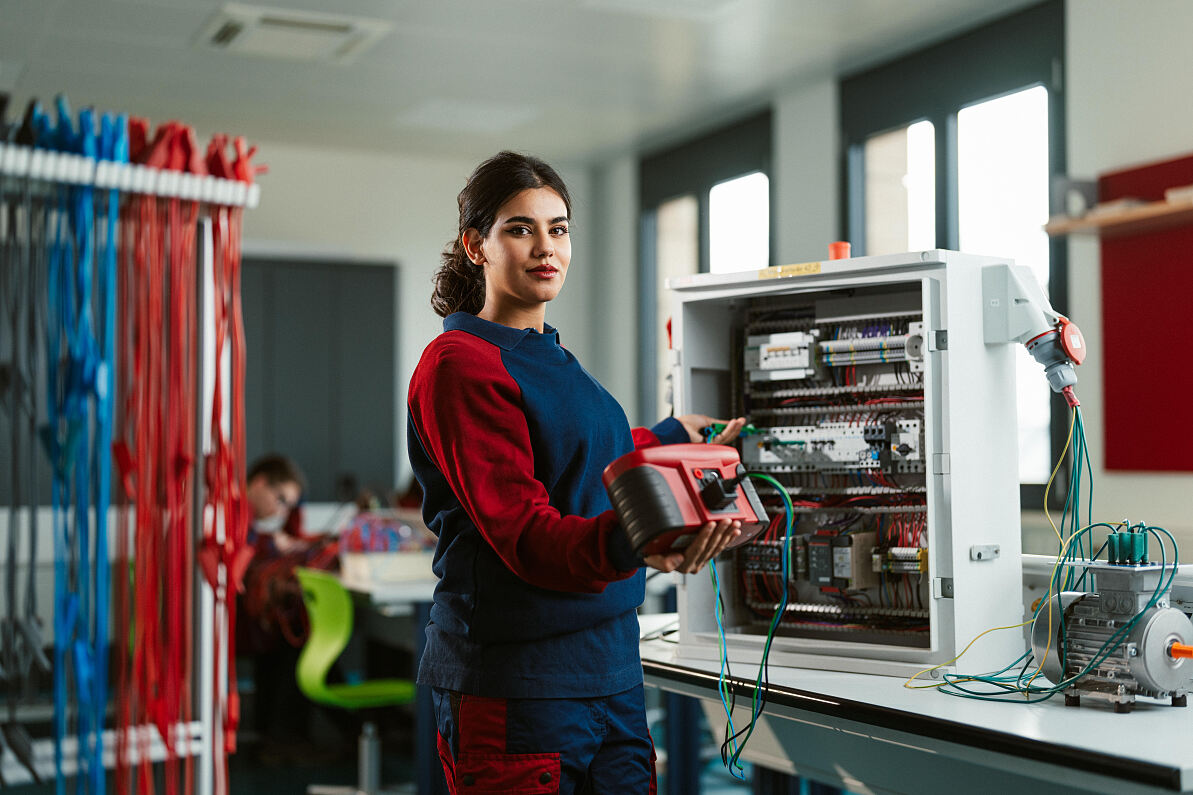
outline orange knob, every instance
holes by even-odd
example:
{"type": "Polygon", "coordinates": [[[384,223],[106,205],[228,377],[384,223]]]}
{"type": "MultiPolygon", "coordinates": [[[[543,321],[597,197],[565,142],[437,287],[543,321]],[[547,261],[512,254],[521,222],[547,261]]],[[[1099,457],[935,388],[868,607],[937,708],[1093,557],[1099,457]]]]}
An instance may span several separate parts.
{"type": "Polygon", "coordinates": [[[1181,644],[1183,643],[1175,642],[1168,647],[1168,653],[1173,659],[1188,658],[1193,658],[1193,645],[1181,644]]]}
{"type": "Polygon", "coordinates": [[[851,244],[846,241],[836,241],[829,244],[829,256],[830,260],[843,259],[849,258],[851,253],[851,244]]]}

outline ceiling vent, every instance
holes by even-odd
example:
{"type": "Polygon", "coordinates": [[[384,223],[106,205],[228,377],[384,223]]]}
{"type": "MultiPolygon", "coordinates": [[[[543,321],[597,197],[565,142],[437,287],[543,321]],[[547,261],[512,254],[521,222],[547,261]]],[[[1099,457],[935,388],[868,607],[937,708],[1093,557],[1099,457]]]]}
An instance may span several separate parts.
{"type": "Polygon", "coordinates": [[[204,27],[198,40],[199,46],[247,55],[295,60],[337,63],[348,63],[386,34],[392,27],[391,23],[381,20],[227,3],[204,27]]]}

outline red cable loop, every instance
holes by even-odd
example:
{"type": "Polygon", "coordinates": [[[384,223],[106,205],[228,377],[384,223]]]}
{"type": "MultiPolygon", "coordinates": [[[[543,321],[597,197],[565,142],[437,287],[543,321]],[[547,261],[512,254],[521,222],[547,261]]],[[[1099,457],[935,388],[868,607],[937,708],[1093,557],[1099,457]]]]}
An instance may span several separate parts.
{"type": "MultiPolygon", "coordinates": [[[[216,793],[228,793],[226,752],[234,750],[240,708],[235,693],[234,637],[235,607],[226,586],[239,589],[252,550],[247,548],[248,508],[244,495],[244,340],[239,291],[241,209],[211,206],[215,321],[215,361],[220,362],[227,344],[232,364],[230,402],[225,403],[223,367],[216,366],[209,441],[212,452],[197,470],[195,423],[198,389],[197,232],[200,208],[194,200],[132,195],[122,208],[118,287],[120,304],[117,424],[112,448],[119,472],[117,571],[132,574],[113,578],[116,607],[116,649],[118,689],[115,790],[153,794],[155,777],[149,759],[150,732],[130,732],[131,727],[155,725],[167,748],[165,787],[169,795],[177,794],[180,773],[186,795],[192,793],[194,757],[180,753],[175,728],[192,721],[193,579],[196,567],[215,592],[214,683],[216,735],[208,739],[215,753],[216,793]],[[192,544],[195,477],[207,484],[199,545],[192,544]],[[225,404],[231,417],[227,434],[222,426],[225,404]],[[228,665],[222,688],[218,660],[228,665]],[[140,759],[131,764],[134,742],[140,759]]],[[[129,123],[132,160],[154,167],[249,181],[263,170],[250,164],[253,152],[238,141],[235,164],[225,157],[226,137],[217,135],[203,157],[191,129],[172,121],[158,127],[150,143],[147,122],[136,118],[129,123]]]]}

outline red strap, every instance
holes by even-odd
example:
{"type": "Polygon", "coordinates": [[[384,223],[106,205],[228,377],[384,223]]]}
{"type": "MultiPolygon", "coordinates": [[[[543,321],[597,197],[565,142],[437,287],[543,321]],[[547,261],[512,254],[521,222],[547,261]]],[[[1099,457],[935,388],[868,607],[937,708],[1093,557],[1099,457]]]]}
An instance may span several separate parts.
{"type": "MultiPolygon", "coordinates": [[[[226,751],[234,749],[240,706],[235,694],[234,642],[235,606],[221,582],[238,589],[252,551],[247,548],[248,506],[244,498],[244,341],[239,299],[241,210],[211,207],[213,226],[216,362],[228,347],[232,362],[230,404],[222,396],[228,379],[217,366],[210,441],[212,453],[199,474],[194,461],[199,325],[195,291],[198,203],[181,199],[135,196],[126,201],[121,220],[119,403],[113,454],[120,472],[120,527],[128,528],[132,506],[132,548],[124,531],[117,539],[118,565],[132,566],[132,577],[115,577],[117,636],[132,641],[116,643],[119,688],[116,790],[150,795],[155,787],[147,731],[129,739],[129,727],[155,724],[167,747],[165,788],[168,795],[193,789],[193,757],[179,761],[174,728],[192,719],[193,584],[196,568],[214,588],[216,599],[214,655],[227,666],[227,680],[214,670],[216,736],[209,739],[215,754],[216,794],[227,795],[226,751]],[[207,485],[200,547],[193,545],[193,484],[200,473],[207,485]],[[134,741],[140,753],[135,769],[131,762],[134,741]],[[231,428],[221,427],[226,405],[231,428]]],[[[250,163],[252,153],[240,142],[234,164],[221,153],[227,139],[216,139],[204,158],[190,129],[172,121],[159,127],[150,143],[145,121],[130,122],[132,158],[149,166],[250,181],[261,170],[250,163]]]]}
{"type": "MultiPolygon", "coordinates": [[[[134,495],[132,478],[135,465],[130,448],[126,440],[129,432],[129,415],[134,338],[132,317],[136,311],[130,300],[132,277],[133,202],[126,202],[121,209],[117,283],[118,305],[123,311],[117,312],[117,365],[115,383],[118,400],[115,405],[114,452],[123,491],[117,490],[116,556],[113,581],[115,607],[113,613],[115,628],[113,650],[116,660],[116,736],[114,782],[115,792],[131,792],[129,728],[132,724],[133,706],[129,644],[126,640],[131,629],[129,569],[129,500],[134,495]]],[[[130,122],[130,135],[136,128],[135,120],[130,122]]]]}
{"type": "Polygon", "coordinates": [[[206,166],[209,174],[214,177],[226,179],[233,179],[232,165],[228,159],[226,152],[228,136],[221,134],[216,134],[212,139],[207,150],[206,161],[206,166]]]}
{"type": "Polygon", "coordinates": [[[129,152],[130,162],[137,163],[141,162],[147,143],[149,122],[145,119],[140,117],[129,117],[129,152]]]}
{"type": "MultiPolygon", "coordinates": [[[[244,137],[237,137],[234,141],[234,146],[237,156],[233,164],[233,170],[235,178],[248,184],[253,184],[257,175],[267,173],[268,167],[261,165],[255,165],[250,162],[257,150],[256,146],[247,149],[244,137]]],[[[239,252],[239,245],[236,251],[239,252]]]]}
{"type": "Polygon", "coordinates": [[[133,476],[135,469],[135,463],[129,446],[124,440],[114,441],[112,452],[113,456],[125,494],[130,496],[135,493],[133,476]]]}
{"type": "MultiPolygon", "coordinates": [[[[226,660],[228,689],[221,688],[216,671],[214,717],[223,730],[222,743],[213,738],[216,761],[216,792],[227,792],[226,752],[234,751],[240,709],[235,684],[235,600],[229,598],[228,588],[240,590],[251,552],[247,545],[248,506],[244,496],[245,467],[244,458],[245,423],[243,397],[245,366],[243,327],[240,302],[240,240],[241,210],[221,206],[212,210],[213,231],[214,357],[220,362],[227,343],[232,365],[228,433],[224,433],[224,379],[221,367],[216,370],[211,420],[210,458],[204,462],[207,497],[200,565],[216,596],[216,658],[226,660]],[[216,528],[223,528],[223,538],[219,539],[216,528]]],[[[208,153],[208,167],[214,175],[225,169],[226,160],[214,142],[208,153]]]]}

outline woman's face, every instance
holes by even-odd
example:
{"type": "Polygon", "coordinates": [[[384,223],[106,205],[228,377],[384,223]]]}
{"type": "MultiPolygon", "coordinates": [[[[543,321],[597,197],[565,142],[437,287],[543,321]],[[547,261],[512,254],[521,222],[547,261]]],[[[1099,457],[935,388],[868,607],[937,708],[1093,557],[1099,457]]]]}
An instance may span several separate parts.
{"type": "Polygon", "coordinates": [[[566,205],[558,193],[548,187],[522,190],[500,207],[489,234],[482,238],[477,230],[469,229],[464,234],[464,243],[470,259],[483,265],[486,278],[486,307],[520,310],[537,309],[557,296],[565,280],[571,252],[566,205]]]}

